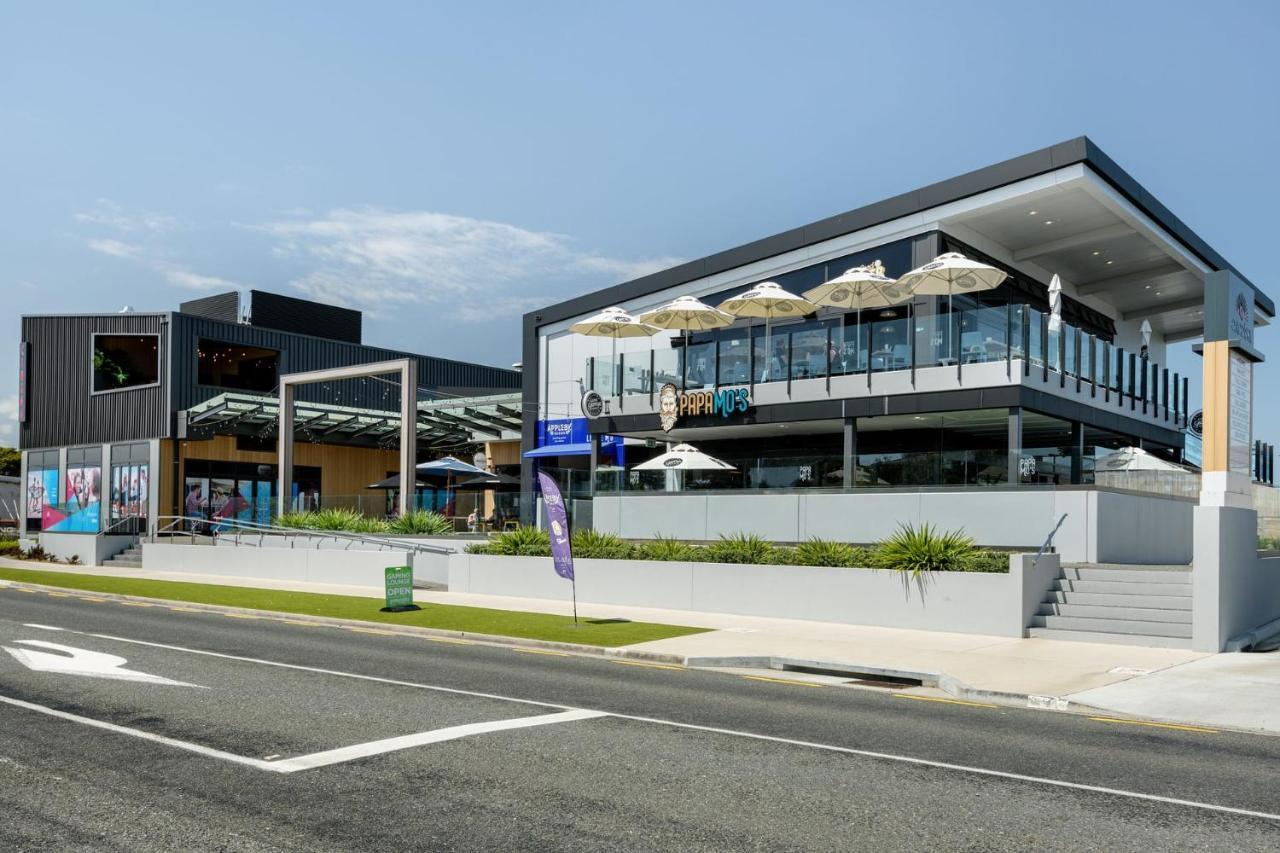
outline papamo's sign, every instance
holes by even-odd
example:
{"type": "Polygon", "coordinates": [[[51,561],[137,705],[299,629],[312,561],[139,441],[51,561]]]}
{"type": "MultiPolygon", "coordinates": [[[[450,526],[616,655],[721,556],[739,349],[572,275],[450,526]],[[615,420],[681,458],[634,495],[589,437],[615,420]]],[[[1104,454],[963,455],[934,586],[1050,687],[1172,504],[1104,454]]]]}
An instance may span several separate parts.
{"type": "Polygon", "coordinates": [[[747,413],[751,404],[748,388],[688,391],[678,392],[674,384],[668,383],[661,387],[658,394],[660,423],[664,431],[670,431],[680,417],[707,415],[716,415],[727,418],[736,413],[747,413]]]}

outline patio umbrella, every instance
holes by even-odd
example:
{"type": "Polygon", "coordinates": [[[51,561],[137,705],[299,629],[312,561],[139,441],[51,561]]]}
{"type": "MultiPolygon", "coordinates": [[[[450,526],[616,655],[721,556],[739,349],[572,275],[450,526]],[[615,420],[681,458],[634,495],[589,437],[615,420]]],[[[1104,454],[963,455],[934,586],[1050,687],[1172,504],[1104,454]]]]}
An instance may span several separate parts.
{"type": "Polygon", "coordinates": [[[951,322],[950,318],[953,293],[969,293],[993,289],[999,286],[1009,275],[1005,272],[989,265],[969,259],[959,253],[950,252],[942,254],[929,263],[906,274],[897,281],[912,294],[933,295],[946,295],[948,299],[947,348],[950,354],[951,322]]]}
{"type": "MultiPolygon", "coordinates": [[[[383,480],[365,487],[371,489],[381,489],[392,490],[399,489],[400,485],[400,476],[397,474],[383,480]]],[[[415,478],[415,487],[423,487],[428,484],[423,480],[415,478]]]]}
{"type": "MultiPolygon", "coordinates": [[[[610,338],[612,347],[610,367],[613,372],[617,361],[617,339],[625,337],[650,337],[658,331],[655,327],[641,322],[618,306],[610,306],[597,314],[570,326],[570,331],[586,336],[610,338]]],[[[611,379],[614,388],[608,395],[612,397],[618,383],[616,379],[611,379]]]]}
{"type": "Polygon", "coordinates": [[[500,474],[491,474],[483,477],[478,476],[458,482],[455,486],[456,490],[499,491],[519,491],[522,482],[517,478],[500,474]]]}
{"type": "Polygon", "coordinates": [[[718,308],[722,311],[736,317],[747,317],[764,318],[766,322],[765,356],[767,364],[761,381],[768,381],[771,361],[770,350],[771,320],[776,317],[795,317],[808,315],[816,311],[818,306],[803,297],[787,292],[775,282],[765,281],[744,292],[721,303],[718,308]]]}
{"type": "Polygon", "coordinates": [[[873,264],[851,268],[840,275],[804,293],[804,297],[816,305],[855,310],[855,353],[860,333],[860,313],[865,308],[881,308],[893,306],[908,301],[912,295],[895,280],[885,275],[883,265],[877,260],[873,264]]]}
{"type": "Polygon", "coordinates": [[[1148,319],[1144,319],[1140,328],[1140,332],[1143,340],[1143,344],[1141,354],[1144,359],[1148,358],[1149,352],[1149,347],[1153,329],[1148,319]]]}
{"type": "Polygon", "coordinates": [[[676,445],[665,453],[632,467],[632,470],[736,470],[733,466],[700,451],[686,443],[676,445]]]}
{"type": "Polygon", "coordinates": [[[451,456],[447,456],[440,459],[418,464],[415,469],[421,474],[436,475],[466,474],[491,476],[489,472],[451,456]]]}
{"type": "Polygon", "coordinates": [[[1050,313],[1048,324],[1049,333],[1054,333],[1060,330],[1062,322],[1061,316],[1062,304],[1062,286],[1059,276],[1055,273],[1052,277],[1048,290],[1050,313]]]}
{"type": "Polygon", "coordinates": [[[1105,472],[1132,471],[1187,471],[1187,467],[1167,461],[1140,448],[1131,446],[1118,449],[1096,459],[1094,463],[1094,473],[1105,472]]]}
{"type": "Polygon", "coordinates": [[[677,330],[684,332],[686,338],[685,345],[687,354],[687,331],[703,331],[725,327],[732,324],[735,318],[711,306],[692,296],[682,296],[670,302],[641,313],[637,318],[642,322],[658,329],[677,330]]]}

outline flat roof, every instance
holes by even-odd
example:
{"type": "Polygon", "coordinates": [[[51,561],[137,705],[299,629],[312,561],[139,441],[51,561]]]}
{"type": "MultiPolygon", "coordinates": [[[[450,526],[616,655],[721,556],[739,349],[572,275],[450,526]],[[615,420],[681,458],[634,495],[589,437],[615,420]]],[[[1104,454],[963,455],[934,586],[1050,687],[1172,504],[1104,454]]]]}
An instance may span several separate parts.
{"type": "Polygon", "coordinates": [[[1082,136],[765,238],[526,313],[526,325],[539,326],[550,324],[636,299],[692,281],[861,230],[1077,164],[1085,164],[1123,196],[1213,270],[1229,270],[1255,290],[1259,307],[1273,317],[1275,312],[1274,302],[1101,150],[1088,136],[1082,136]]]}

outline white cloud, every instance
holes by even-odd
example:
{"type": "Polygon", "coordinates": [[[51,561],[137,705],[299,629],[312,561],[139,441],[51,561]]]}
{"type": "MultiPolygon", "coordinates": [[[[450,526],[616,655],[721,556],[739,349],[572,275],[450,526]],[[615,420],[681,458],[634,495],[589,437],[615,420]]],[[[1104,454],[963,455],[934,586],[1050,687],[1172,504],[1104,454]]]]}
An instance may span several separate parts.
{"type": "Polygon", "coordinates": [[[108,238],[87,240],[86,245],[93,250],[109,256],[134,261],[160,274],[166,281],[181,288],[195,290],[224,289],[234,289],[242,287],[237,283],[220,277],[206,275],[194,272],[183,266],[151,254],[143,247],[108,238]]]}
{"type": "Polygon", "coordinates": [[[633,261],[579,251],[566,235],[534,231],[504,223],[428,211],[397,212],[374,208],[332,210],[320,217],[278,221],[259,229],[278,238],[277,255],[307,260],[316,267],[293,283],[311,298],[357,306],[373,313],[409,303],[433,303],[451,306],[455,318],[475,322],[526,311],[564,295],[625,280],[678,263],[679,259],[663,258],[633,261]]]}
{"type": "Polygon", "coordinates": [[[97,200],[92,210],[74,213],[73,217],[76,221],[85,224],[108,227],[118,231],[127,233],[164,231],[175,227],[178,221],[172,217],[159,213],[140,211],[129,211],[109,199],[102,198],[97,200]]]}
{"type": "Polygon", "coordinates": [[[0,446],[7,447],[17,447],[17,440],[18,424],[17,420],[18,400],[16,395],[0,396],[0,446]]]}

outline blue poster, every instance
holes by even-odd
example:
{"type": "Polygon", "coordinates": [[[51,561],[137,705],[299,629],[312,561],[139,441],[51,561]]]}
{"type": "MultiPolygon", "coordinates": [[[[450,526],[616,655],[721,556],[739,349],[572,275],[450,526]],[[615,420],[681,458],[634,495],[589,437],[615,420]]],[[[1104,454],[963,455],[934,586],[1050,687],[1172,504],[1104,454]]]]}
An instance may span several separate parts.
{"type": "Polygon", "coordinates": [[[255,508],[255,521],[262,525],[269,525],[272,517],[271,483],[267,481],[256,481],[255,508]]]}
{"type": "Polygon", "coordinates": [[[573,580],[575,576],[570,539],[570,531],[563,499],[555,482],[546,472],[539,472],[538,476],[547,518],[554,568],[557,574],[563,578],[573,580]]]}

